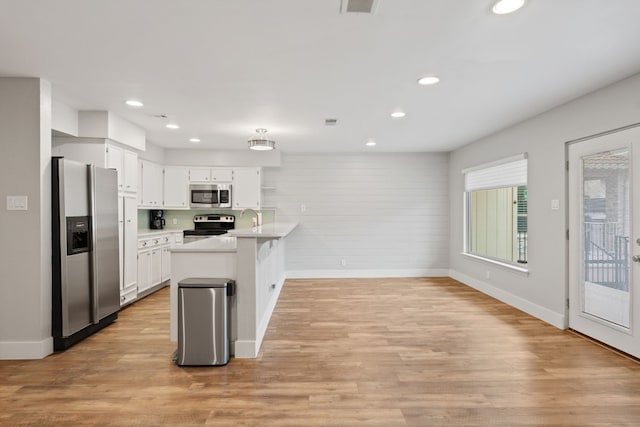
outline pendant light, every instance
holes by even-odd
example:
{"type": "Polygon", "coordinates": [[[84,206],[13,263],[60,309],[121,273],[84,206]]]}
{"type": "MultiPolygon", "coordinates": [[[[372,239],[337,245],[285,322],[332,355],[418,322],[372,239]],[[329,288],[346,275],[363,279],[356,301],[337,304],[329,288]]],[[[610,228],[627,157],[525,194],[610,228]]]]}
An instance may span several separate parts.
{"type": "Polygon", "coordinates": [[[255,130],[258,134],[258,136],[248,140],[248,144],[250,149],[255,150],[259,150],[263,151],[275,149],[275,141],[268,139],[266,135],[268,129],[259,128],[255,130]]]}

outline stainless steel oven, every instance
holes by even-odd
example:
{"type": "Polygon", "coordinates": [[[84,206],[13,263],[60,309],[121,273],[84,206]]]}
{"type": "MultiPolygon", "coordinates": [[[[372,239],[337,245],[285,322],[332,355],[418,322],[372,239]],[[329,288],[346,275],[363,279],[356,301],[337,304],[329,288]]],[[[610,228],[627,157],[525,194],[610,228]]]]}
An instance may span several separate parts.
{"type": "Polygon", "coordinates": [[[190,184],[190,208],[231,208],[231,184],[190,184]]]}

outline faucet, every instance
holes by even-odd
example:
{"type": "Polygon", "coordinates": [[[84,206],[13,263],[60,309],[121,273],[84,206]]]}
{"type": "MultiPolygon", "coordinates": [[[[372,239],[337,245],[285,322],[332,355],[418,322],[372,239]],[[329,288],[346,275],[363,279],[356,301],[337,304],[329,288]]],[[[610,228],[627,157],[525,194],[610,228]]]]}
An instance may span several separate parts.
{"type": "Polygon", "coordinates": [[[240,214],[240,218],[241,217],[248,211],[252,212],[255,216],[255,218],[253,218],[253,226],[261,226],[262,224],[262,213],[249,208],[245,209],[243,209],[240,214]]]}

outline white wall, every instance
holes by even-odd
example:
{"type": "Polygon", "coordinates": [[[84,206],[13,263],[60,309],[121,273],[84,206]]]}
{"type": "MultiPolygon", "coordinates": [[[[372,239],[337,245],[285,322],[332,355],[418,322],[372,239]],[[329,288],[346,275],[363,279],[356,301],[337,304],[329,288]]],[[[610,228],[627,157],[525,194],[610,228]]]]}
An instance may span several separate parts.
{"type": "Polygon", "coordinates": [[[164,165],[165,163],[165,149],[161,147],[151,143],[147,142],[146,145],[145,151],[135,150],[138,154],[138,158],[150,161],[156,163],[164,165]]]}
{"type": "Polygon", "coordinates": [[[49,83],[40,79],[24,78],[0,78],[0,204],[0,228],[4,243],[0,248],[0,359],[21,358],[41,358],[52,352],[51,325],[51,155],[51,89],[49,83]],[[28,195],[28,210],[8,211],[5,204],[8,195],[28,195]]]}
{"type": "Polygon", "coordinates": [[[261,151],[249,150],[243,142],[238,150],[224,150],[200,149],[196,150],[190,149],[164,149],[165,165],[186,166],[255,166],[276,167],[280,165],[281,161],[281,153],[279,150],[269,151],[261,151]]]}
{"type": "Polygon", "coordinates": [[[452,277],[471,285],[559,327],[566,327],[565,303],[567,297],[566,230],[565,143],[571,140],[640,122],[640,74],[602,89],[466,146],[451,153],[450,162],[450,202],[451,224],[450,268],[452,277]],[[517,154],[527,151],[529,155],[528,170],[528,266],[530,271],[528,276],[461,255],[463,248],[463,177],[461,169],[517,154]],[[551,210],[551,199],[560,199],[560,210],[551,210]],[[486,271],[490,271],[490,279],[486,279],[486,271]]]}
{"type": "Polygon", "coordinates": [[[52,102],[52,129],[57,135],[72,136],[78,136],[78,110],[54,99],[52,102]]]}
{"type": "Polygon", "coordinates": [[[448,155],[440,153],[284,154],[280,168],[263,168],[263,185],[276,189],[263,191],[263,206],[276,206],[276,220],[299,220],[299,227],[287,238],[286,255],[286,267],[289,277],[345,277],[447,275],[449,238],[448,155]],[[307,210],[301,212],[302,204],[307,210]],[[344,258],[346,266],[340,264],[344,258]]]}

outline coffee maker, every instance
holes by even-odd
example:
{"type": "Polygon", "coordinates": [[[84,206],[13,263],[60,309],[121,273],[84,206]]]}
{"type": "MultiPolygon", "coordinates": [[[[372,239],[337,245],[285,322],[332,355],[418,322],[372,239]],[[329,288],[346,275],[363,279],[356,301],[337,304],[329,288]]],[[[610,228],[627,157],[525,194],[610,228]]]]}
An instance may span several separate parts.
{"type": "Polygon", "coordinates": [[[163,210],[150,210],[150,229],[163,229],[165,225],[164,213],[163,210]]]}

